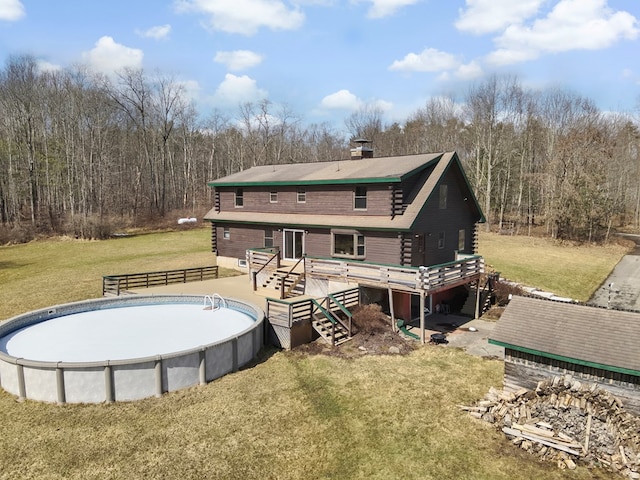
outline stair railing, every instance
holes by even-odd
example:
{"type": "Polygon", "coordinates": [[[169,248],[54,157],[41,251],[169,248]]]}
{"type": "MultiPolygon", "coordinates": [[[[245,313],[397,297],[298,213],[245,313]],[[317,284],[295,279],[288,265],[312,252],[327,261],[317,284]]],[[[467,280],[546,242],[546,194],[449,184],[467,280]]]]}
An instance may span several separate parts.
{"type": "Polygon", "coordinates": [[[253,291],[257,291],[257,280],[258,274],[260,274],[274,259],[278,259],[276,267],[277,269],[279,264],[280,251],[278,250],[277,252],[273,254],[271,258],[264,264],[262,266],[259,270],[255,271],[252,271],[252,285],[253,291]]]}
{"type": "Polygon", "coordinates": [[[348,337],[352,337],[352,314],[333,294],[329,294],[326,300],[327,302],[327,310],[332,311],[331,306],[332,302],[344,313],[348,320],[348,325],[344,322],[338,317],[335,318],[347,329],[348,333],[348,337]]]}
{"type": "Polygon", "coordinates": [[[316,310],[320,310],[321,313],[330,321],[332,326],[331,331],[331,342],[332,346],[335,346],[335,335],[336,319],[332,312],[331,312],[326,309],[319,303],[315,299],[311,299],[312,305],[313,305],[312,312],[312,318],[316,315],[316,310]]]}
{"type": "Polygon", "coordinates": [[[304,272],[301,274],[295,274],[296,278],[292,282],[290,286],[285,290],[285,284],[290,275],[293,277],[296,268],[304,259],[306,255],[304,253],[301,258],[292,266],[286,274],[281,277],[281,299],[286,298],[291,292],[299,283],[304,277],[304,272]]]}

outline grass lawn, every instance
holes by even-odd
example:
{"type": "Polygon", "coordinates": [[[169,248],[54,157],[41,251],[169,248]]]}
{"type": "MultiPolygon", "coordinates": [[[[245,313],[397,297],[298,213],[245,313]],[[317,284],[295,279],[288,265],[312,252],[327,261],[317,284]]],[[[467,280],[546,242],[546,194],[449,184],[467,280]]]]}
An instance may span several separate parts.
{"type": "MultiPolygon", "coordinates": [[[[154,233],[101,241],[62,239],[32,242],[25,244],[0,247],[0,320],[28,311],[60,303],[102,296],[102,276],[107,275],[164,270],[214,265],[216,260],[210,249],[210,231],[207,227],[167,233],[154,233]]],[[[221,276],[227,273],[220,271],[221,276]]]]}
{"type": "Polygon", "coordinates": [[[564,245],[552,239],[520,236],[507,236],[482,232],[479,236],[479,252],[485,259],[486,265],[498,271],[507,279],[554,293],[559,296],[568,297],[580,301],[587,301],[606,279],[620,259],[629,251],[631,247],[620,244],[611,244],[603,247],[590,245],[572,246],[564,245]]]}
{"type": "MultiPolygon", "coordinates": [[[[267,349],[255,365],[202,386],[136,402],[105,405],[55,405],[29,401],[21,402],[0,390],[0,479],[386,479],[560,479],[619,478],[598,470],[563,471],[550,464],[543,464],[514,447],[492,427],[469,417],[456,406],[470,403],[483,396],[490,387],[502,385],[502,362],[473,357],[454,348],[425,346],[406,356],[363,356],[354,360],[267,349]]],[[[213,263],[208,248],[208,231],[193,231],[157,234],[100,242],[50,241],[0,248],[0,319],[34,308],[100,295],[101,275],[204,265],[213,263]]]]}

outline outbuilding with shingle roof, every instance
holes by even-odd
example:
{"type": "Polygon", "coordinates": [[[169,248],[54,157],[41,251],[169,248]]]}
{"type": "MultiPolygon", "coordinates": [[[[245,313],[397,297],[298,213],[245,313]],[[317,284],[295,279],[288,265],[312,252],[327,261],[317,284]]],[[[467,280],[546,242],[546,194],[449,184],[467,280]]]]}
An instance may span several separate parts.
{"type": "Polygon", "coordinates": [[[495,328],[488,342],[505,347],[505,364],[504,387],[510,391],[523,387],[534,389],[539,381],[551,376],[568,373],[580,380],[598,384],[623,400],[630,410],[640,415],[640,313],[516,296],[510,302],[495,328]]]}

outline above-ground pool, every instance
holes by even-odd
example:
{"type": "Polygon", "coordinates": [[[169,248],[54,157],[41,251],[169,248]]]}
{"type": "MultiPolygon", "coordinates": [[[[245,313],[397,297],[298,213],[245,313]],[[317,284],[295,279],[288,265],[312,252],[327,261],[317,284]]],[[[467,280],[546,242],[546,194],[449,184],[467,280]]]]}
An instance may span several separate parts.
{"type": "Polygon", "coordinates": [[[254,359],[263,344],[264,313],[253,305],[233,299],[224,299],[219,296],[156,295],[152,296],[133,295],[124,297],[108,298],[55,306],[18,316],[0,324],[0,387],[19,397],[51,402],[93,403],[134,400],[205,383],[237,369],[254,359]]]}

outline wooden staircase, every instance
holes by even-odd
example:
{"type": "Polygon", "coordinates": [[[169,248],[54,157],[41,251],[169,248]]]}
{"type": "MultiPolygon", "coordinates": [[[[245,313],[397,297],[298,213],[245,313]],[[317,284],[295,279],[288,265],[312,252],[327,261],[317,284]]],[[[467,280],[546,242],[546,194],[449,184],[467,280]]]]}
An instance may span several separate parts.
{"type": "Polygon", "coordinates": [[[339,345],[351,339],[352,337],[352,314],[349,309],[359,304],[359,294],[357,289],[334,294],[330,294],[320,303],[316,300],[311,300],[312,305],[311,316],[311,324],[315,331],[331,345],[339,345]]]}
{"type": "MultiPolygon", "coordinates": [[[[469,287],[469,293],[464,305],[461,309],[461,314],[469,316],[473,318],[475,317],[476,300],[477,292],[477,284],[469,287]]],[[[479,303],[479,315],[481,316],[491,308],[491,291],[485,287],[481,287],[479,303]]]]}
{"type": "Polygon", "coordinates": [[[305,289],[304,280],[305,276],[303,272],[292,272],[286,269],[278,268],[280,269],[273,270],[268,277],[266,277],[260,287],[267,290],[272,291],[284,292],[283,298],[289,298],[297,296],[304,295],[305,289]]]}
{"type": "Polygon", "coordinates": [[[353,337],[350,337],[347,329],[339,322],[333,322],[328,318],[321,314],[316,314],[312,319],[312,325],[315,331],[330,344],[335,345],[339,345],[346,342],[353,337]]]}

